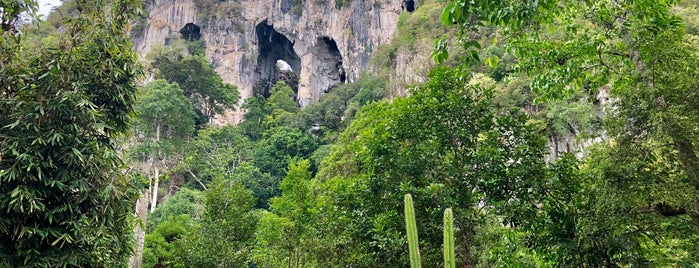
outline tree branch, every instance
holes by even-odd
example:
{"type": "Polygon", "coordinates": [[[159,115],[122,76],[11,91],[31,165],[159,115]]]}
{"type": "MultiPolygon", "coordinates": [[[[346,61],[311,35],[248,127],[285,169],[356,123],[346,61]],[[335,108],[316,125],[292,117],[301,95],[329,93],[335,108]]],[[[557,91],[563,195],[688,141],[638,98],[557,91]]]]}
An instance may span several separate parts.
{"type": "Polygon", "coordinates": [[[191,170],[187,170],[188,173],[202,186],[205,191],[209,189],[198,179],[198,178],[191,170]]]}

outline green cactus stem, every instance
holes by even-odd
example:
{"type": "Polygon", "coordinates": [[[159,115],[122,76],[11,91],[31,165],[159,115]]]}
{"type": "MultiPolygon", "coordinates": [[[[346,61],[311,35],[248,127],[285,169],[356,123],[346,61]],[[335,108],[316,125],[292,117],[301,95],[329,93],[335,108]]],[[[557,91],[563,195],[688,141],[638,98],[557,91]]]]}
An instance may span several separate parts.
{"type": "Polygon", "coordinates": [[[406,194],[404,200],[405,217],[409,248],[409,251],[411,268],[421,268],[421,263],[419,250],[418,243],[418,237],[416,224],[415,215],[412,198],[410,194],[406,194]]]}
{"type": "Polygon", "coordinates": [[[444,212],[444,243],[443,247],[444,253],[444,268],[455,268],[455,253],[454,242],[453,219],[453,214],[451,208],[447,208],[444,212]]]}

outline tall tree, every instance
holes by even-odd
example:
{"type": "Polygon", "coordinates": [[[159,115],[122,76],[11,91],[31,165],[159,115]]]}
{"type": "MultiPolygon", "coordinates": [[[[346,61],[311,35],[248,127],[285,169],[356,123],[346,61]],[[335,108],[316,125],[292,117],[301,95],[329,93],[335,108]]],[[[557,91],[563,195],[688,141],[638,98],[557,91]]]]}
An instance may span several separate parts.
{"type": "Polygon", "coordinates": [[[258,245],[264,248],[260,251],[266,253],[259,257],[264,262],[275,262],[276,266],[297,267],[309,267],[313,262],[312,250],[317,238],[313,230],[314,214],[317,208],[316,184],[312,177],[309,160],[302,160],[289,164],[289,171],[279,186],[282,192],[281,196],[271,199],[271,213],[262,215],[258,228],[258,245]]]}
{"type": "Polygon", "coordinates": [[[242,133],[239,128],[232,126],[224,126],[199,130],[196,136],[188,145],[185,152],[184,162],[176,168],[184,173],[186,177],[193,180],[191,183],[187,182],[191,187],[201,188],[205,190],[207,184],[212,181],[217,176],[222,176],[227,177],[235,173],[235,168],[251,159],[252,149],[253,144],[242,133]]]}
{"type": "MultiPolygon", "coordinates": [[[[67,21],[64,33],[35,47],[27,47],[22,35],[3,30],[0,40],[0,65],[3,71],[0,82],[0,193],[0,266],[19,267],[110,266],[123,267],[132,250],[132,214],[137,195],[136,185],[121,172],[122,163],[117,153],[115,138],[127,132],[136,90],[135,81],[143,74],[126,32],[128,23],[140,9],[141,1],[117,0],[111,2],[110,10],[105,10],[106,1],[78,1],[79,14],[67,21]]],[[[13,15],[8,3],[30,3],[34,5],[33,1],[1,1],[3,22],[8,21],[5,16],[13,15]]]]}
{"type": "Polygon", "coordinates": [[[189,139],[194,131],[194,112],[182,89],[176,84],[171,84],[164,80],[157,80],[150,83],[143,88],[143,93],[136,104],[138,115],[136,122],[136,137],[143,141],[137,149],[141,149],[149,159],[153,169],[153,183],[151,207],[151,213],[155,210],[157,202],[157,194],[161,167],[165,161],[173,155],[181,143],[189,139]]]}
{"type": "Polygon", "coordinates": [[[270,96],[267,103],[270,107],[271,110],[282,110],[289,113],[295,113],[299,111],[299,107],[294,98],[295,94],[291,88],[284,81],[278,81],[270,90],[271,95],[270,96]]]}
{"type": "Polygon", "coordinates": [[[280,181],[285,175],[287,171],[288,163],[295,158],[308,158],[318,147],[318,143],[316,139],[309,135],[297,129],[282,126],[270,129],[265,133],[265,137],[258,144],[255,153],[254,164],[264,172],[269,173],[280,181]]]}
{"type": "Polygon", "coordinates": [[[136,213],[142,224],[135,227],[136,241],[136,253],[131,261],[133,267],[140,267],[144,244],[145,230],[142,225],[147,223],[148,205],[149,203],[151,213],[155,210],[157,202],[161,168],[167,167],[168,162],[176,153],[176,148],[191,136],[194,130],[194,112],[188,100],[181,89],[175,84],[171,84],[163,80],[157,80],[148,84],[143,88],[135,107],[137,114],[133,131],[136,144],[131,153],[148,165],[149,187],[137,202],[136,213]]]}
{"type": "Polygon", "coordinates": [[[145,246],[143,250],[143,267],[180,267],[183,262],[181,248],[177,241],[188,233],[196,223],[196,219],[201,218],[203,207],[203,193],[183,187],[175,194],[166,200],[157,208],[155,212],[149,215],[147,228],[148,232],[145,238],[145,246]]]}
{"type": "Polygon", "coordinates": [[[254,203],[253,192],[245,188],[242,183],[224,178],[218,177],[211,184],[205,195],[205,208],[199,225],[193,227],[179,242],[183,252],[184,267],[248,267],[250,263],[250,255],[258,218],[252,210],[254,203]]]}
{"type": "MultiPolygon", "coordinates": [[[[699,73],[699,52],[695,36],[686,34],[686,21],[675,15],[679,1],[574,1],[560,0],[527,2],[515,1],[483,1],[449,0],[440,19],[446,24],[458,27],[462,43],[474,51],[472,59],[477,60],[478,41],[471,40],[474,32],[484,23],[496,28],[506,41],[507,48],[517,59],[517,69],[532,76],[532,88],[540,100],[565,99],[572,95],[595,96],[600,90],[608,90],[612,101],[606,112],[606,150],[591,150],[591,155],[584,167],[589,169],[586,179],[576,180],[577,187],[568,188],[554,185],[549,191],[570,198],[544,205],[542,212],[561,224],[545,233],[560,241],[575,241],[578,247],[559,244],[561,251],[571,253],[556,261],[595,266],[610,266],[644,263],[666,264],[661,259],[671,259],[666,252],[659,257],[650,249],[673,244],[692,244],[696,239],[696,229],[699,225],[699,201],[696,197],[699,183],[698,133],[699,97],[696,93],[699,83],[695,78],[699,73]],[[693,228],[694,235],[685,233],[693,228]]],[[[438,61],[445,60],[448,42],[439,40],[434,55],[438,61]]],[[[676,259],[667,263],[683,267],[683,261],[676,259]]]]}

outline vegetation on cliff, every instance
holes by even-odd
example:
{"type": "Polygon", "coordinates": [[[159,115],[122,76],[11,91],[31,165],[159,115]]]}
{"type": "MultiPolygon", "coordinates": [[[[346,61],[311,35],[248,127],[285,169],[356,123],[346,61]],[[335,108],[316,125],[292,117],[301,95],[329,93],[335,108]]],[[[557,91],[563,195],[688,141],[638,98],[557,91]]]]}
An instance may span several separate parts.
{"type": "MultiPolygon", "coordinates": [[[[3,19],[1,66],[5,75],[0,80],[0,214],[0,266],[125,266],[133,227],[143,230],[142,266],[151,267],[440,267],[598,267],[695,266],[699,261],[699,94],[699,47],[697,1],[482,1],[450,0],[443,2],[421,0],[415,11],[402,13],[394,42],[375,49],[369,72],[353,83],[339,84],[310,106],[299,108],[293,88],[278,80],[268,93],[243,100],[244,121],[235,126],[211,126],[211,119],[239,102],[235,86],[224,84],[203,55],[202,42],[177,40],[148,57],[156,79],[138,90],[132,84],[140,72],[123,33],[125,18],[77,6],[80,16],[61,34],[38,25],[26,42],[18,39],[16,21],[3,19]],[[139,224],[131,215],[139,190],[142,200],[154,209],[139,224]],[[417,64],[408,70],[401,61],[431,56],[440,64],[417,64]],[[131,125],[131,134],[118,149],[115,138],[131,125]],[[125,158],[130,176],[125,176],[118,154],[125,158]],[[114,25],[93,30],[87,22],[114,25]],[[38,53],[28,53],[31,46],[42,46],[38,53]],[[406,72],[419,79],[404,80],[406,72]]],[[[218,2],[201,0],[196,6],[213,14],[218,2]]],[[[2,1],[2,16],[12,14],[9,1],[2,1]]],[[[117,7],[131,7],[129,2],[115,1],[117,7]]],[[[287,1],[302,6],[305,1],[287,1]]]]}

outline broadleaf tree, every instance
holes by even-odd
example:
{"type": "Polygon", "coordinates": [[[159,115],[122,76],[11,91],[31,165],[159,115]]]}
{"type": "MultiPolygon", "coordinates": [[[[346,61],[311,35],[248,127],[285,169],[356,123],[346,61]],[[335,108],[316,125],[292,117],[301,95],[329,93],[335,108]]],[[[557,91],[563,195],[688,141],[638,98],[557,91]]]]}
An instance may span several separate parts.
{"type": "Polygon", "coordinates": [[[380,266],[408,265],[407,249],[401,215],[396,212],[402,209],[401,201],[404,194],[411,192],[416,199],[416,213],[422,220],[418,221],[421,253],[424,262],[432,266],[442,263],[441,208],[454,207],[454,224],[459,227],[456,236],[458,265],[473,265],[471,249],[474,245],[476,230],[485,213],[497,214],[506,224],[514,226],[523,225],[535,215],[534,205],[539,200],[541,184],[545,174],[545,166],[543,160],[544,144],[535,128],[526,123],[526,117],[518,111],[498,111],[494,109],[491,90],[469,85],[466,72],[458,67],[453,69],[439,68],[432,71],[428,82],[414,90],[412,96],[394,99],[391,103],[373,104],[362,110],[341,138],[335,150],[325,161],[319,175],[332,199],[330,206],[349,219],[340,227],[353,239],[342,247],[358,247],[371,262],[380,266]]]}
{"type": "MultiPolygon", "coordinates": [[[[144,86],[135,106],[137,115],[134,125],[134,139],[136,143],[131,149],[131,153],[135,159],[146,163],[146,173],[149,179],[149,187],[137,202],[136,213],[144,225],[147,221],[148,205],[150,203],[150,213],[154,212],[158,201],[158,194],[161,171],[165,168],[173,166],[172,161],[178,153],[177,148],[182,146],[191,136],[194,131],[194,121],[195,115],[190,103],[177,84],[171,84],[164,80],[156,80],[144,86]]],[[[140,268],[145,236],[145,229],[138,224],[135,231],[137,240],[136,253],[131,261],[133,266],[140,268]]]]}
{"type": "MultiPolygon", "coordinates": [[[[516,70],[532,79],[531,86],[540,103],[555,102],[575,96],[586,96],[592,100],[599,93],[608,93],[610,102],[604,108],[605,126],[602,144],[610,148],[587,150],[590,155],[585,166],[588,178],[579,180],[581,189],[571,190],[579,195],[555,205],[562,210],[555,218],[566,221],[569,241],[576,241],[580,248],[566,246],[575,262],[609,266],[648,262],[659,264],[670,258],[666,251],[662,257],[654,256],[651,249],[673,244],[689,244],[696,240],[696,229],[699,225],[699,199],[695,198],[699,187],[699,167],[698,132],[699,97],[696,93],[699,84],[695,78],[699,73],[699,50],[692,31],[693,21],[687,7],[696,5],[696,1],[614,1],[575,1],[559,0],[537,1],[482,1],[448,0],[440,18],[446,24],[457,28],[461,43],[473,50],[479,43],[472,35],[483,26],[497,29],[497,39],[504,40],[508,51],[516,60],[516,70]]],[[[435,42],[437,46],[433,55],[437,61],[444,61],[449,44],[446,39],[435,42]]],[[[665,263],[682,266],[681,257],[665,263]]]]}
{"type": "Polygon", "coordinates": [[[177,148],[191,137],[194,131],[194,112],[182,89],[176,84],[171,84],[164,80],[157,80],[148,84],[143,88],[143,92],[136,104],[136,110],[138,114],[135,124],[135,137],[142,142],[134,149],[146,156],[153,170],[153,183],[151,207],[151,213],[155,210],[157,202],[157,195],[160,173],[163,164],[177,152],[177,148]]]}
{"type": "Polygon", "coordinates": [[[201,53],[191,55],[182,51],[186,49],[178,46],[175,46],[164,49],[159,49],[154,52],[150,56],[154,58],[152,65],[157,69],[155,74],[157,78],[166,80],[171,83],[176,83],[183,89],[186,96],[190,99],[192,106],[196,108],[206,123],[210,123],[213,119],[215,115],[224,113],[226,109],[235,109],[240,96],[236,86],[230,84],[224,83],[221,77],[216,72],[213,67],[201,53]]]}

